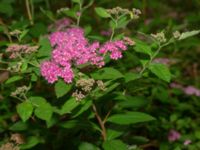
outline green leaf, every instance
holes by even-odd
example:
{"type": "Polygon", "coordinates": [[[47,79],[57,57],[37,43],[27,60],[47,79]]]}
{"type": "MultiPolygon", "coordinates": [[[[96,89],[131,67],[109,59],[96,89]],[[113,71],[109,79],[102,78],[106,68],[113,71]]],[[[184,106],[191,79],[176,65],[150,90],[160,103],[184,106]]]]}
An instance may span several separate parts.
{"type": "Polygon", "coordinates": [[[68,120],[70,121],[63,122],[59,125],[64,128],[69,129],[73,128],[79,124],[79,121],[77,120],[68,120]]]}
{"type": "Polygon", "coordinates": [[[83,142],[79,145],[78,150],[101,150],[99,148],[92,144],[87,142],[83,142]]]}
{"type": "Polygon", "coordinates": [[[29,31],[30,30],[25,29],[27,30],[22,31],[22,32],[19,37],[20,42],[25,36],[26,36],[29,31]]]}
{"type": "Polygon", "coordinates": [[[118,21],[116,29],[117,28],[125,28],[130,21],[129,18],[128,20],[126,16],[123,16],[125,17],[121,17],[118,21]]]}
{"type": "Polygon", "coordinates": [[[60,111],[61,114],[71,113],[72,110],[77,107],[80,103],[75,100],[75,98],[70,98],[72,99],[67,100],[63,106],[62,107],[60,111]]]}
{"type": "Polygon", "coordinates": [[[73,117],[77,117],[78,116],[90,108],[92,104],[92,101],[90,100],[85,100],[86,102],[79,107],[81,107],[80,110],[76,113],[75,114],[73,117]]]}
{"type": "Polygon", "coordinates": [[[127,83],[131,81],[133,81],[139,78],[141,76],[139,74],[133,73],[129,72],[131,73],[126,73],[125,76],[125,83],[127,83]]]}
{"type": "Polygon", "coordinates": [[[155,119],[155,118],[150,115],[140,112],[129,112],[127,113],[121,114],[117,114],[113,115],[110,117],[109,117],[107,121],[110,122],[118,124],[123,125],[133,124],[142,122],[151,121],[155,119]]]}
{"type": "Polygon", "coordinates": [[[28,129],[28,125],[25,123],[21,121],[19,121],[15,123],[9,128],[9,130],[17,132],[15,131],[24,131],[28,129]]]}
{"type": "Polygon", "coordinates": [[[63,81],[59,80],[55,85],[55,91],[57,98],[59,98],[63,96],[69,92],[71,88],[71,85],[69,84],[67,84],[63,81]]]}
{"type": "Polygon", "coordinates": [[[33,111],[33,107],[31,103],[28,101],[26,101],[18,105],[17,106],[17,111],[19,115],[23,121],[24,122],[28,120],[31,116],[33,111]]]}
{"type": "Polygon", "coordinates": [[[11,16],[13,13],[13,9],[11,4],[5,2],[1,2],[0,5],[0,13],[5,14],[8,16],[11,16]]]}
{"type": "Polygon", "coordinates": [[[36,116],[40,119],[47,121],[49,121],[50,120],[53,113],[53,111],[52,106],[48,103],[40,103],[40,105],[36,108],[34,112],[36,116]]]}
{"type": "Polygon", "coordinates": [[[49,42],[48,38],[40,38],[39,43],[40,47],[38,51],[38,57],[50,57],[51,55],[52,47],[51,49],[50,40],[49,42]]]}
{"type": "Polygon", "coordinates": [[[42,105],[46,103],[47,103],[46,99],[42,98],[44,97],[33,96],[35,97],[31,97],[28,99],[31,103],[37,107],[41,107],[39,106],[42,105]]]}
{"type": "Polygon", "coordinates": [[[43,35],[47,33],[47,29],[45,25],[43,23],[39,22],[39,23],[34,24],[34,26],[30,28],[29,34],[30,33],[33,37],[37,38],[41,35],[43,35]]]}
{"type": "Polygon", "coordinates": [[[9,84],[17,81],[23,79],[23,77],[19,76],[14,76],[10,78],[5,82],[5,84],[9,84]]]}
{"type": "Polygon", "coordinates": [[[41,139],[35,136],[31,136],[30,138],[29,136],[27,140],[26,138],[26,143],[25,144],[21,144],[20,146],[20,150],[29,149],[35,146],[40,143],[41,143],[41,139]]]}
{"type": "Polygon", "coordinates": [[[81,2],[81,0],[72,0],[72,2],[80,4],[81,2]]]}
{"type": "Polygon", "coordinates": [[[153,53],[150,46],[143,42],[138,40],[135,40],[136,44],[134,48],[135,51],[141,53],[146,54],[150,56],[154,55],[153,54],[153,53]]]}
{"type": "Polygon", "coordinates": [[[200,33],[200,30],[195,30],[191,31],[185,32],[181,34],[178,40],[182,40],[196,35],[200,33]]]}
{"type": "Polygon", "coordinates": [[[107,10],[101,7],[97,7],[96,6],[95,11],[99,16],[103,18],[107,18],[111,17],[110,14],[106,11],[107,10]]]}
{"type": "Polygon", "coordinates": [[[125,96],[121,95],[115,99],[120,100],[122,101],[118,102],[118,105],[123,108],[140,108],[144,107],[143,108],[148,104],[148,100],[145,99],[147,98],[140,96],[125,96]]]}
{"type": "Polygon", "coordinates": [[[167,82],[170,82],[171,78],[171,74],[167,66],[163,64],[157,63],[151,63],[149,67],[150,71],[154,74],[159,78],[167,82]]]}
{"type": "Polygon", "coordinates": [[[105,141],[103,144],[103,146],[104,150],[128,150],[128,149],[127,145],[120,140],[112,140],[110,141],[105,141]]]}
{"type": "Polygon", "coordinates": [[[91,75],[94,79],[101,79],[99,80],[104,79],[110,79],[115,80],[113,79],[123,78],[124,77],[122,73],[117,70],[116,69],[107,67],[108,68],[104,68],[99,70],[91,75]]]}
{"type": "Polygon", "coordinates": [[[107,135],[106,140],[112,140],[122,135],[124,133],[121,131],[113,130],[111,129],[107,129],[107,135]]]}

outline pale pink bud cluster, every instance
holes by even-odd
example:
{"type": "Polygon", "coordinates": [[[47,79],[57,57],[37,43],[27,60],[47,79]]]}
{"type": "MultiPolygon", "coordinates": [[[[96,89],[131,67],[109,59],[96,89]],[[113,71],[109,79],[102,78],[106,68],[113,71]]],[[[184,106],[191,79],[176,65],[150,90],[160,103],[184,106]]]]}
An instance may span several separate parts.
{"type": "Polygon", "coordinates": [[[17,44],[11,44],[11,46],[10,44],[6,50],[6,52],[10,53],[10,57],[9,58],[13,59],[18,57],[24,54],[29,54],[37,51],[38,47],[38,46],[21,45],[17,44]]]}
{"type": "Polygon", "coordinates": [[[69,28],[65,31],[60,31],[52,33],[49,38],[51,45],[54,49],[52,53],[52,59],[49,61],[43,62],[41,65],[41,73],[49,83],[53,83],[58,80],[59,77],[63,78],[66,83],[71,83],[74,76],[72,69],[72,65],[75,66],[83,64],[90,64],[95,65],[99,67],[105,66],[104,57],[106,54],[110,54],[110,58],[116,60],[122,57],[122,51],[123,51],[127,50],[127,46],[125,44],[123,40],[113,41],[106,42],[106,43],[102,45],[101,46],[99,42],[95,42],[90,44],[86,38],[84,37],[84,33],[83,29],[79,28],[69,28]]]}
{"type": "Polygon", "coordinates": [[[191,95],[196,95],[194,96],[200,97],[200,89],[196,88],[197,87],[191,86],[183,87],[182,85],[174,83],[172,83],[169,85],[173,88],[176,88],[182,90],[185,94],[190,96],[191,95]]]}
{"type": "Polygon", "coordinates": [[[68,18],[63,18],[61,19],[54,22],[56,23],[54,23],[49,26],[48,25],[48,30],[51,31],[51,30],[62,31],[66,30],[69,26],[70,24],[71,26],[72,20],[68,18]]]}
{"type": "Polygon", "coordinates": [[[173,142],[179,140],[181,136],[181,134],[177,131],[173,129],[171,129],[168,134],[168,141],[173,142]]]}
{"type": "Polygon", "coordinates": [[[110,29],[108,30],[103,30],[99,33],[103,36],[107,36],[107,37],[111,36],[112,32],[112,30],[110,29]]]}

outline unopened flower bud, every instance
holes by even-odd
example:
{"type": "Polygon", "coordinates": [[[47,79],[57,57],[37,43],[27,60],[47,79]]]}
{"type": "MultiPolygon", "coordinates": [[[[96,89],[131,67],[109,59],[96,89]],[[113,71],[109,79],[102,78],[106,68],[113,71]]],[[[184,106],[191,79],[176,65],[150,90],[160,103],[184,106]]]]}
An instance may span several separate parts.
{"type": "Polygon", "coordinates": [[[174,38],[177,39],[179,38],[181,34],[180,33],[179,31],[175,31],[173,34],[174,38]]]}

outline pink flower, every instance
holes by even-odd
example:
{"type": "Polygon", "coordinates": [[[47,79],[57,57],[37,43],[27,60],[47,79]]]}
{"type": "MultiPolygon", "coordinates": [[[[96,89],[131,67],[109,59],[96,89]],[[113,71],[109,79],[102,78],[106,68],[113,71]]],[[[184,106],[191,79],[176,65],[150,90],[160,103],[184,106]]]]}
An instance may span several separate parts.
{"type": "Polygon", "coordinates": [[[116,41],[113,41],[115,42],[111,41],[107,42],[100,48],[99,52],[102,54],[106,54],[108,52],[112,53],[110,54],[110,58],[113,59],[118,60],[116,59],[122,58],[122,51],[123,51],[127,50],[127,46],[125,45],[124,41],[120,40],[116,41]]]}
{"type": "Polygon", "coordinates": [[[116,59],[122,58],[122,52],[127,49],[127,47],[124,42],[125,41],[120,40],[116,41],[111,41],[107,42],[101,46],[99,42],[94,42],[90,44],[86,38],[85,38],[83,29],[79,28],[69,28],[65,31],[59,31],[52,33],[49,37],[50,43],[53,48],[51,61],[43,62],[41,66],[41,73],[49,83],[54,83],[58,78],[59,77],[63,78],[66,83],[71,83],[74,77],[74,74],[72,69],[71,66],[75,66],[83,64],[90,64],[98,66],[96,67],[101,67],[105,65],[104,59],[104,55],[108,52],[110,53],[110,58],[113,59],[118,60],[116,59]]]}
{"type": "Polygon", "coordinates": [[[186,146],[190,144],[191,144],[192,141],[190,139],[186,139],[188,140],[185,140],[183,144],[186,146]]]}
{"type": "Polygon", "coordinates": [[[182,91],[183,87],[181,84],[176,83],[171,83],[170,86],[172,88],[181,89],[182,91]]]}
{"type": "Polygon", "coordinates": [[[184,89],[185,94],[190,95],[200,96],[200,90],[192,86],[189,86],[185,88],[184,89]]]}
{"type": "Polygon", "coordinates": [[[41,66],[41,74],[49,83],[53,83],[58,80],[58,76],[59,76],[61,72],[61,68],[56,64],[54,62],[48,61],[46,61],[42,63],[41,66]]]}
{"type": "Polygon", "coordinates": [[[173,142],[178,140],[179,138],[180,140],[181,134],[179,132],[173,129],[171,129],[168,134],[168,141],[173,142]]]}

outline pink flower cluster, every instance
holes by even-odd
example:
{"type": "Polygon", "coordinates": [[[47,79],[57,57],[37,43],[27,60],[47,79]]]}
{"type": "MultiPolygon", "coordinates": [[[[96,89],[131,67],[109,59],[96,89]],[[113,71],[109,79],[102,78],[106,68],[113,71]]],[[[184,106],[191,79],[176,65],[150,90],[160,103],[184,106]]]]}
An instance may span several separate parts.
{"type": "Polygon", "coordinates": [[[74,77],[73,71],[72,69],[72,65],[75,66],[83,64],[90,64],[95,65],[99,67],[101,67],[105,65],[104,58],[105,54],[109,53],[110,54],[110,58],[116,60],[122,57],[122,51],[126,50],[127,46],[125,45],[124,41],[120,40],[116,41],[111,41],[107,42],[102,45],[101,46],[99,42],[95,42],[90,44],[86,38],[84,37],[84,33],[83,29],[79,28],[69,28],[65,31],[58,31],[51,34],[49,38],[51,45],[54,49],[52,53],[52,58],[50,61],[46,61],[41,64],[41,73],[49,83],[53,83],[58,80],[58,76],[59,77],[63,78],[66,83],[71,83],[74,77]]]}
{"type": "Polygon", "coordinates": [[[173,88],[176,88],[181,90],[187,95],[194,95],[198,97],[200,97],[200,90],[193,86],[191,86],[183,87],[182,85],[174,83],[172,83],[169,85],[173,88]]]}

